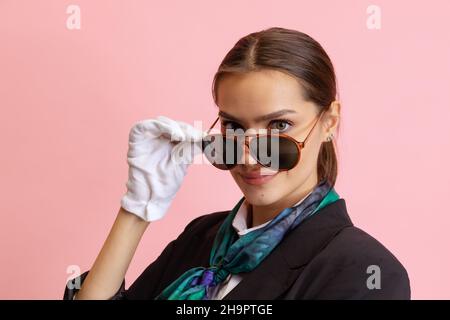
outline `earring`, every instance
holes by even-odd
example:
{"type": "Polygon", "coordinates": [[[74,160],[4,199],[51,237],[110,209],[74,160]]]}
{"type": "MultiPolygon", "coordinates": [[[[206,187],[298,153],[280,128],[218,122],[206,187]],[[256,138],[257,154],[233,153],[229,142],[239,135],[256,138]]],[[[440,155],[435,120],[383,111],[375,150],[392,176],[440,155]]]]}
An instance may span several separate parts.
{"type": "Polygon", "coordinates": [[[327,137],[327,142],[330,142],[333,138],[333,133],[331,133],[330,136],[327,137]]]}

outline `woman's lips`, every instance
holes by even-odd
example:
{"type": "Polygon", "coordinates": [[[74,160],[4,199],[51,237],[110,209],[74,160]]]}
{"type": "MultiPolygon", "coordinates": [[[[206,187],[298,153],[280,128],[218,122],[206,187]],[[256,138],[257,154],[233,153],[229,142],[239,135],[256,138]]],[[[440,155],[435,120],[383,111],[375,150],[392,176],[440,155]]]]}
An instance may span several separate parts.
{"type": "Polygon", "coordinates": [[[252,185],[261,185],[268,182],[269,181],[274,178],[277,174],[278,173],[267,175],[262,175],[258,173],[254,173],[252,174],[245,174],[247,175],[241,174],[241,176],[242,178],[245,183],[252,185]]]}

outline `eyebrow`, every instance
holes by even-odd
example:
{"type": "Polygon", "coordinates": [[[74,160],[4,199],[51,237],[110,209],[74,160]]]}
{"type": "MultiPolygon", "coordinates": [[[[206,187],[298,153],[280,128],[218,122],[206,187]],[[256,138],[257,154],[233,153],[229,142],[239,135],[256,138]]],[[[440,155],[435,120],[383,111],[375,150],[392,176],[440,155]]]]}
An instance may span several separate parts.
{"type": "MultiPolygon", "coordinates": [[[[290,109],[281,109],[281,110],[258,117],[255,120],[255,122],[260,122],[269,120],[291,113],[298,113],[294,110],[290,109]]],[[[240,122],[240,120],[233,116],[223,111],[219,111],[218,115],[224,118],[226,118],[233,121],[240,122]]]]}

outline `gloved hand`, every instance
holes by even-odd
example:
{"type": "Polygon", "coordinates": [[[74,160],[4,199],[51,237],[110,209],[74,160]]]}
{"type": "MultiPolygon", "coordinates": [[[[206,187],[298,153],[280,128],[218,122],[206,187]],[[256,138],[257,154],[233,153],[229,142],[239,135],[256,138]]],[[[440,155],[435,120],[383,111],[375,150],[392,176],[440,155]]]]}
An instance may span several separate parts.
{"type": "Polygon", "coordinates": [[[121,207],[147,221],[154,221],[160,219],[164,216],[181,185],[188,168],[196,154],[201,153],[201,140],[207,134],[182,121],[176,121],[164,116],[160,116],[155,119],[148,119],[135,123],[129,133],[127,160],[129,166],[127,186],[127,191],[121,200],[121,207]]]}

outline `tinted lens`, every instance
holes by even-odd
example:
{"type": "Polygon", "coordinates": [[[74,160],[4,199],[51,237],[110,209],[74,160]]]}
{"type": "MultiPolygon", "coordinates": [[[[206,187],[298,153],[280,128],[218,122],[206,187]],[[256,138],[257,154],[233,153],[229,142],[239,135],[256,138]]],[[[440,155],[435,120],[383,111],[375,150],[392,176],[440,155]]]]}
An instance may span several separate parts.
{"type": "Polygon", "coordinates": [[[252,156],[256,158],[259,163],[264,166],[269,167],[274,170],[288,170],[293,168],[298,162],[300,157],[300,153],[296,143],[292,140],[285,137],[274,135],[261,135],[250,140],[250,149],[252,156]]]}
{"type": "Polygon", "coordinates": [[[241,159],[242,153],[242,148],[238,148],[238,142],[236,138],[230,137],[226,137],[221,134],[212,134],[207,136],[203,138],[202,145],[202,150],[208,160],[212,164],[216,167],[222,170],[228,170],[234,167],[238,163],[238,159],[241,159]]]}

